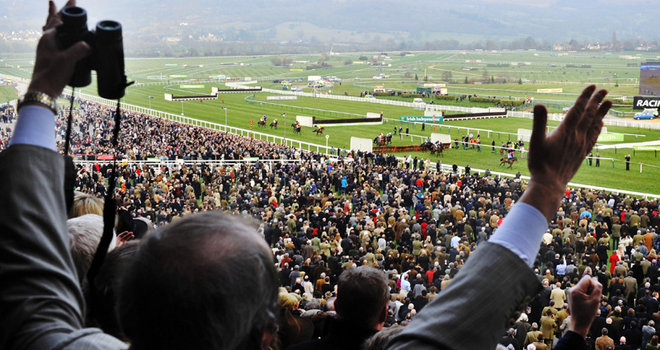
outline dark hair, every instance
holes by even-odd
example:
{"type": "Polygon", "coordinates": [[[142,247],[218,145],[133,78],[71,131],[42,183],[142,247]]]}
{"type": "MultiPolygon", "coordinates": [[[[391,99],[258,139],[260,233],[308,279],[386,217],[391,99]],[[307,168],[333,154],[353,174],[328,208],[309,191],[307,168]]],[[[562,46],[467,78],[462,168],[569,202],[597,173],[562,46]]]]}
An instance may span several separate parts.
{"type": "Polygon", "coordinates": [[[367,350],[382,350],[386,349],[388,343],[392,339],[397,335],[403,331],[406,328],[398,324],[390,327],[384,328],[366,340],[363,344],[362,349],[367,350]]]}
{"type": "Polygon", "coordinates": [[[180,219],[158,230],[145,238],[122,282],[119,299],[119,319],[134,349],[252,349],[260,347],[264,331],[275,331],[275,310],[277,303],[277,277],[272,261],[272,254],[262,238],[240,218],[215,212],[205,212],[180,219]]]}
{"type": "Polygon", "coordinates": [[[337,287],[337,299],[335,305],[336,310],[340,318],[351,323],[368,327],[375,327],[381,320],[382,312],[389,300],[389,290],[387,277],[383,271],[367,266],[360,266],[362,267],[347,270],[340,275],[337,287]]]}
{"type": "Polygon", "coordinates": [[[128,242],[120,247],[114,249],[108,253],[95,279],[95,290],[89,293],[95,293],[91,300],[93,303],[90,311],[93,319],[104,332],[112,335],[124,341],[128,340],[121,330],[115,309],[117,304],[117,296],[119,293],[119,287],[120,281],[131,261],[137,251],[140,241],[134,240],[128,242]]]}

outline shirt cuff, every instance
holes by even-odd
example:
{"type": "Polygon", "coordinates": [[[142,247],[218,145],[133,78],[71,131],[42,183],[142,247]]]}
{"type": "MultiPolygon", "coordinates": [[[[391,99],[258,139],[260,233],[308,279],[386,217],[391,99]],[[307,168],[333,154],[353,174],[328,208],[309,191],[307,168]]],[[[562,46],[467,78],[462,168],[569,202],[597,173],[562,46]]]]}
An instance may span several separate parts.
{"type": "Polygon", "coordinates": [[[8,146],[22,144],[39,146],[56,151],[55,130],[55,117],[52,111],[46,107],[35,105],[29,105],[21,107],[19,115],[13,135],[8,146]]]}
{"type": "Polygon", "coordinates": [[[518,202],[513,207],[500,226],[489,240],[489,242],[500,245],[510,250],[517,255],[531,267],[535,260],[539,250],[543,235],[547,229],[548,225],[546,218],[539,210],[532,206],[522,202],[518,202]]]}

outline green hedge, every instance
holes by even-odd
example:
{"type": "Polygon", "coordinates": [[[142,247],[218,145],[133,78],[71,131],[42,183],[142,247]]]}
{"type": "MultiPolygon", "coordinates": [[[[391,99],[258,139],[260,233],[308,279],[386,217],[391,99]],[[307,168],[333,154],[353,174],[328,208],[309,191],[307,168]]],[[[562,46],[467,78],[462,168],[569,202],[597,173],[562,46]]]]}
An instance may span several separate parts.
{"type": "Polygon", "coordinates": [[[499,103],[500,106],[515,107],[517,107],[523,105],[524,101],[520,100],[498,99],[479,97],[473,97],[469,99],[472,102],[479,102],[497,104],[499,103]]]}
{"type": "Polygon", "coordinates": [[[421,98],[422,96],[422,94],[412,93],[402,93],[400,97],[409,98],[421,98]]]}
{"type": "Polygon", "coordinates": [[[445,95],[438,95],[434,97],[436,98],[434,99],[439,100],[449,100],[454,101],[458,98],[457,96],[445,95]]]}
{"type": "Polygon", "coordinates": [[[632,106],[634,103],[634,101],[632,100],[624,100],[626,101],[619,99],[612,99],[613,104],[620,105],[632,106]]]}
{"type": "Polygon", "coordinates": [[[377,92],[372,95],[376,97],[378,96],[389,97],[393,97],[412,98],[421,98],[422,96],[421,94],[411,93],[403,93],[399,96],[396,92],[393,96],[390,92],[377,92]]]}
{"type": "MultiPolygon", "coordinates": [[[[472,97],[463,101],[469,102],[480,103],[486,103],[496,105],[498,104],[503,107],[516,107],[520,106],[524,104],[523,100],[496,99],[493,98],[479,97],[472,97]]],[[[439,95],[434,97],[437,100],[455,101],[458,96],[446,95],[439,95]]]]}

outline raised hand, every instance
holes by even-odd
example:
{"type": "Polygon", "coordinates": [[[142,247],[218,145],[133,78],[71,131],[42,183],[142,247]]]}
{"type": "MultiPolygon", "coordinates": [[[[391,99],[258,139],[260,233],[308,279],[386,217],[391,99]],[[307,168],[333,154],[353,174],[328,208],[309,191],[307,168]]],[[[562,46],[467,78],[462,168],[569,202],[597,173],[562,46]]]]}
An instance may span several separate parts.
{"type": "Polygon", "coordinates": [[[530,144],[528,166],[531,174],[531,178],[528,189],[520,200],[536,207],[550,220],[553,218],[560,199],[567,184],[578,170],[586,156],[592,149],[602,128],[602,120],[612,105],[610,101],[602,101],[607,94],[606,90],[597,91],[594,84],[584,89],[560,125],[547,136],[545,131],[547,123],[547,109],[542,105],[535,106],[533,128],[530,144]]]}
{"type": "Polygon", "coordinates": [[[602,285],[598,282],[596,278],[592,278],[588,276],[583,276],[576,286],[569,289],[568,294],[569,313],[572,319],[570,330],[575,332],[585,337],[596,315],[597,309],[599,305],[602,293],[602,285]]]}
{"type": "MultiPolygon", "coordinates": [[[[76,62],[88,55],[91,50],[85,42],[79,42],[64,50],[60,50],[57,46],[55,36],[55,28],[57,24],[61,23],[60,15],[53,1],[49,1],[49,12],[46,23],[43,27],[44,33],[40,40],[37,48],[37,52],[33,75],[29,90],[43,92],[55,98],[59,96],[72,75],[76,62]]],[[[65,6],[75,6],[76,0],[69,0],[65,6]]]]}
{"type": "Polygon", "coordinates": [[[135,238],[134,234],[131,232],[129,231],[125,231],[123,232],[117,236],[117,242],[116,247],[118,248],[120,247],[131,240],[135,238]]]}
{"type": "MultiPolygon", "coordinates": [[[[61,23],[61,17],[53,0],[49,0],[49,7],[48,16],[46,20],[46,24],[41,28],[44,32],[49,29],[54,28],[57,24],[61,23]]],[[[76,6],[76,0],[69,0],[64,7],[71,6],[76,6]]]]}

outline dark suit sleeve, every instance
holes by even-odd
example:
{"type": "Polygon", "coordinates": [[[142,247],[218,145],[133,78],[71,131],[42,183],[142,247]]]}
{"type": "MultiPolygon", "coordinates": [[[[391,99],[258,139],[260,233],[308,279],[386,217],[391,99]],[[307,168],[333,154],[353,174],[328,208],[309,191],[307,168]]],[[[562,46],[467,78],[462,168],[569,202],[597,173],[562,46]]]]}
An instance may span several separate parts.
{"type": "Polygon", "coordinates": [[[558,342],[553,348],[553,350],[587,350],[588,348],[585,339],[577,333],[570,331],[568,331],[558,342]]]}
{"type": "Polygon", "coordinates": [[[532,296],[538,293],[541,287],[536,277],[526,263],[510,250],[497,244],[487,242],[480,246],[457,275],[441,293],[417,315],[404,331],[394,338],[387,349],[494,349],[506,326],[512,324],[514,314],[530,301],[532,296]]]}
{"type": "Polygon", "coordinates": [[[69,250],[63,186],[64,164],[62,156],[53,151],[36,146],[15,145],[0,154],[0,316],[0,349],[47,349],[65,346],[74,342],[87,339],[103,339],[116,347],[121,344],[94,329],[83,330],[82,308],[83,301],[74,266],[69,250]]]}

